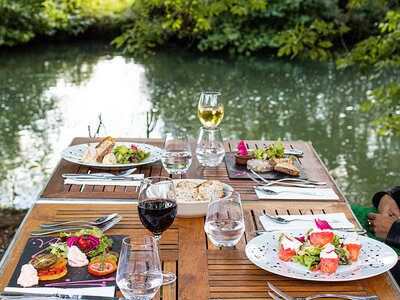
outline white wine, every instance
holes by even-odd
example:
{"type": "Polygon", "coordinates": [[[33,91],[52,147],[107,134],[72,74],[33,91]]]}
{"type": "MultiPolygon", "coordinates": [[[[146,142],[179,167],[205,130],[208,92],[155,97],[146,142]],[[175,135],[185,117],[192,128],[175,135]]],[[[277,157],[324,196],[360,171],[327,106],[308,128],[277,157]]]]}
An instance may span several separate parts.
{"type": "Polygon", "coordinates": [[[223,118],[224,113],[224,109],[223,106],[206,106],[202,107],[198,107],[198,116],[201,122],[205,127],[209,129],[213,129],[217,127],[221,122],[223,118]]]}

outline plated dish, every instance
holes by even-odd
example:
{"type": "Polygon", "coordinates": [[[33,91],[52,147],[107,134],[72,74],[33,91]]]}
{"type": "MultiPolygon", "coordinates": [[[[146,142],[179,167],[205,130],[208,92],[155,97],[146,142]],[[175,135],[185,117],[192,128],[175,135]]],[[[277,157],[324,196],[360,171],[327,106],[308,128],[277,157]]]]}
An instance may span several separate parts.
{"type": "MultiPolygon", "coordinates": [[[[138,163],[123,163],[125,164],[118,163],[111,165],[106,165],[102,163],[95,162],[87,163],[83,162],[82,158],[85,153],[90,146],[87,144],[82,144],[71,146],[65,149],[61,153],[61,155],[65,160],[82,165],[94,167],[99,168],[122,168],[143,165],[155,162],[159,160],[163,151],[161,148],[151,145],[147,144],[124,142],[116,142],[116,147],[120,146],[124,146],[130,149],[132,144],[133,145],[145,152],[150,152],[149,157],[143,160],[138,163]]],[[[97,143],[93,143],[92,145],[97,145],[97,143]]]]}
{"type": "MultiPolygon", "coordinates": [[[[364,236],[359,236],[359,240],[362,245],[359,255],[358,260],[350,265],[340,265],[334,274],[324,274],[319,271],[313,272],[306,267],[297,263],[282,261],[278,256],[279,238],[283,232],[277,231],[263,234],[251,240],[246,247],[245,252],[250,261],[259,267],[270,272],[283,276],[298,279],[317,281],[332,281],[334,282],[355,280],[367,278],[375,276],[390,270],[397,262],[398,258],[396,253],[388,246],[382,243],[364,236]]],[[[343,234],[335,232],[343,239],[346,237],[343,234]]],[[[292,235],[299,235],[300,232],[294,231],[292,235]]]]}
{"type": "MultiPolygon", "coordinates": [[[[209,202],[206,200],[202,201],[184,202],[177,200],[177,206],[178,208],[177,217],[186,218],[202,217],[206,215],[209,202]]],[[[206,180],[198,179],[177,179],[173,180],[176,187],[180,182],[192,182],[197,184],[201,184],[207,181],[206,180]]],[[[223,191],[233,191],[233,188],[229,185],[222,183],[223,191]]]]}

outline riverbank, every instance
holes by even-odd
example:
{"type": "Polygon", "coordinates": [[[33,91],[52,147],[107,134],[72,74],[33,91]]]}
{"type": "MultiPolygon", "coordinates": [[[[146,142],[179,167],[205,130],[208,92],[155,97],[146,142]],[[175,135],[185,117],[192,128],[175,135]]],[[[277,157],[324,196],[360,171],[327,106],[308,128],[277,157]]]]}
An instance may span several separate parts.
{"type": "Polygon", "coordinates": [[[0,212],[0,260],[7,249],[17,230],[28,210],[19,210],[7,209],[0,212]]]}

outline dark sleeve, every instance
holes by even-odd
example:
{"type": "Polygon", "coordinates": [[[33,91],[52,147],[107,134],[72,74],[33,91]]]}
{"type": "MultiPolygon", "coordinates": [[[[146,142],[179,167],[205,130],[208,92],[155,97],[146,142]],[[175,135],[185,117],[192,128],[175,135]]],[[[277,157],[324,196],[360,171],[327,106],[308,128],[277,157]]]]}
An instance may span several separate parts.
{"type": "Polygon", "coordinates": [[[388,233],[388,235],[386,239],[386,244],[387,244],[394,247],[400,248],[400,220],[396,220],[391,227],[388,233]]]}
{"type": "Polygon", "coordinates": [[[378,192],[374,195],[372,201],[373,205],[377,208],[381,199],[385,194],[389,194],[396,202],[399,207],[400,207],[400,185],[399,185],[397,186],[396,186],[386,190],[378,192]]]}

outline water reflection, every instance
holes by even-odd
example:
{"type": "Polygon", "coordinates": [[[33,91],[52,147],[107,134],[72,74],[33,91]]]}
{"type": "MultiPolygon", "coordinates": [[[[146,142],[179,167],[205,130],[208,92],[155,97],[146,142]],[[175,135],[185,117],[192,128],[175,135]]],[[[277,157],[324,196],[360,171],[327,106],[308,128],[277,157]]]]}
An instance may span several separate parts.
{"type": "Polygon", "coordinates": [[[65,148],[74,136],[88,136],[88,126],[95,129],[100,112],[106,129],[100,135],[109,134],[118,137],[144,137],[146,133],[146,112],[156,108],[160,114],[156,128],[150,137],[161,137],[164,131],[185,130],[194,138],[201,124],[197,118],[197,102],[202,90],[221,90],[225,106],[225,115],[222,124],[225,138],[254,139],[277,139],[310,141],[350,202],[369,204],[372,194],[379,189],[397,184],[399,165],[396,155],[399,149],[399,137],[383,137],[374,135],[374,112],[362,113],[358,107],[373,84],[353,71],[336,71],[334,64],[304,63],[256,57],[246,58],[213,57],[187,52],[167,51],[142,61],[114,56],[111,50],[103,44],[87,43],[83,45],[51,46],[0,54],[0,64],[4,72],[0,72],[0,131],[2,138],[0,143],[1,195],[3,205],[27,206],[35,197],[44,183],[49,172],[57,163],[60,151],[65,148]]]}

